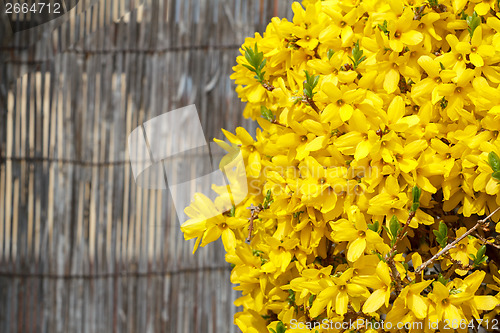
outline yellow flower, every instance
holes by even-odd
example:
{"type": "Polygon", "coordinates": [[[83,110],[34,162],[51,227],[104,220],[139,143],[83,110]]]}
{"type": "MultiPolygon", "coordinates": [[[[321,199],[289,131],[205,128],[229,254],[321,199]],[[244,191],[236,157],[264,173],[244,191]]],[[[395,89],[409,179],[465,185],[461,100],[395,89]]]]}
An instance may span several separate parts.
{"type": "MultiPolygon", "coordinates": [[[[234,304],[243,308],[234,320],[243,332],[290,329],[291,320],[313,324],[323,319],[337,323],[368,317],[395,323],[424,324],[426,333],[442,330],[444,320],[452,320],[492,319],[500,313],[498,268],[491,257],[480,267],[469,265],[471,255],[477,255],[479,243],[489,247],[496,232],[500,232],[500,212],[491,217],[497,228],[479,228],[436,259],[431,258],[439,249],[432,231],[440,223],[440,242],[451,243],[500,205],[500,182],[495,180],[500,166],[487,158],[492,151],[500,154],[500,17],[496,1],[465,0],[437,1],[415,0],[305,0],[292,4],[293,20],[273,18],[263,33],[246,39],[232,76],[240,99],[246,102],[243,116],[259,121],[255,139],[244,129],[238,127],[235,134],[224,132],[232,145],[217,142],[230,153],[220,164],[232,186],[213,186],[218,197],[214,201],[199,195],[186,210],[191,219],[181,227],[186,239],[196,238],[195,249],[221,237],[227,252],[226,261],[233,263],[231,280],[243,294],[234,304]],[[232,162],[240,153],[246,166],[232,169],[232,162]],[[468,269],[454,271],[457,260],[468,269]],[[450,231],[443,237],[443,220],[450,231]],[[431,278],[434,273],[441,274],[437,282],[431,278]],[[244,174],[246,181],[232,182],[244,174]],[[428,325],[440,320],[438,329],[428,325]]],[[[309,326],[292,331],[319,333],[328,330],[309,326]]],[[[372,333],[377,330],[364,327],[359,329],[372,333]]]]}
{"type": "Polygon", "coordinates": [[[476,28],[472,37],[470,43],[464,42],[459,42],[456,46],[456,50],[461,53],[468,55],[471,63],[477,67],[481,67],[485,65],[484,59],[489,57],[495,53],[495,48],[491,45],[483,43],[482,27],[476,28]]]}
{"type": "Polygon", "coordinates": [[[464,299],[464,294],[458,293],[454,293],[450,294],[450,289],[439,282],[435,282],[433,285],[433,291],[429,294],[429,298],[434,302],[435,306],[435,310],[438,320],[448,320],[451,324],[451,322],[458,323],[465,318],[460,306],[464,299]]]}
{"type": "Polygon", "coordinates": [[[396,52],[401,52],[405,45],[417,45],[423,40],[423,36],[421,32],[414,30],[417,26],[417,22],[413,20],[414,14],[413,10],[409,7],[407,7],[396,21],[392,21],[388,29],[390,32],[390,39],[389,44],[392,50],[396,52]]]}
{"type": "Polygon", "coordinates": [[[483,16],[485,15],[491,10],[495,11],[495,1],[491,0],[483,0],[481,1],[475,5],[474,10],[479,16],[483,16]]]}
{"type": "Polygon", "coordinates": [[[394,305],[387,315],[386,321],[392,323],[395,327],[399,322],[406,323],[410,323],[425,319],[427,317],[428,309],[428,299],[421,295],[422,291],[432,283],[432,280],[422,282],[409,285],[404,288],[394,303],[394,305]]]}
{"type": "Polygon", "coordinates": [[[310,316],[314,318],[321,314],[326,306],[328,316],[331,316],[331,311],[334,310],[337,315],[344,315],[347,311],[350,297],[359,297],[366,293],[367,289],[363,286],[349,281],[352,275],[352,271],[348,271],[337,277],[332,277],[329,279],[322,280],[326,286],[317,296],[309,312],[310,316]]]}
{"type": "Polygon", "coordinates": [[[331,226],[333,231],[331,237],[337,242],[348,241],[347,261],[354,262],[358,260],[363,254],[367,248],[371,249],[383,242],[382,238],[375,232],[369,229],[368,228],[363,214],[357,208],[353,207],[350,213],[350,220],[342,219],[332,223],[331,226]]]}
{"type": "Polygon", "coordinates": [[[359,283],[367,286],[374,289],[373,293],[370,295],[363,305],[362,311],[367,314],[375,312],[379,309],[382,305],[389,306],[389,302],[390,298],[392,278],[391,278],[389,266],[385,262],[381,261],[377,264],[376,272],[376,276],[371,276],[359,277],[353,280],[359,283]]]}
{"type": "MultiPolygon", "coordinates": [[[[469,263],[470,254],[474,254],[477,252],[476,243],[474,240],[471,240],[467,237],[466,237],[456,244],[456,246],[449,251],[450,254],[453,259],[460,261],[463,266],[467,266],[469,263]]],[[[467,231],[465,227],[463,227],[456,231],[456,237],[459,238],[467,231]]],[[[468,271],[457,269],[456,273],[462,276],[465,275],[468,271]]],[[[445,265],[450,265],[450,263],[445,263],[445,265]]]]}

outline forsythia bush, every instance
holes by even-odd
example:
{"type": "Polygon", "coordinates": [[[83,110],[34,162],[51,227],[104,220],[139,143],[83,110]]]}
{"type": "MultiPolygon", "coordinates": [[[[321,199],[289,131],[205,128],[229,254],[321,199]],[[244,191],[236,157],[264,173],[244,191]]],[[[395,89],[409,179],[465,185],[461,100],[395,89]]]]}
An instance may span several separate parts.
{"type": "Polygon", "coordinates": [[[235,134],[223,131],[232,145],[218,142],[233,154],[239,149],[245,161],[248,193],[244,201],[222,214],[213,214],[221,203],[199,194],[185,212],[192,218],[181,227],[187,239],[197,238],[195,249],[221,237],[227,252],[226,260],[233,265],[231,280],[243,294],[235,303],[244,308],[234,319],[242,332],[431,332],[476,330],[479,325],[492,332],[500,328],[500,222],[500,213],[495,213],[500,204],[500,23],[500,1],[434,0],[342,0],[324,1],[307,0],[293,4],[293,22],[273,17],[264,34],[245,40],[233,75],[240,98],[247,103],[244,114],[259,121],[255,140],[244,128],[237,128],[235,134]]]}

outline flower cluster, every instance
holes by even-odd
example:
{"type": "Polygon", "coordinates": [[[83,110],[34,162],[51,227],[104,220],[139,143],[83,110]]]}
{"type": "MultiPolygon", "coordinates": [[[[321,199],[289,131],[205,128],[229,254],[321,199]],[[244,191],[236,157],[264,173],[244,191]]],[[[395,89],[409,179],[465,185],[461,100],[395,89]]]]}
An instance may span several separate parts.
{"type": "MultiPolygon", "coordinates": [[[[353,321],[357,319],[409,323],[421,322],[426,332],[442,330],[445,326],[472,320],[491,320],[500,314],[500,214],[496,210],[500,205],[500,8],[499,1],[459,0],[306,0],[293,4],[293,22],[273,17],[265,32],[246,39],[233,74],[239,96],[246,104],[244,115],[259,122],[255,139],[242,127],[234,133],[223,131],[232,145],[220,142],[227,150],[239,149],[246,165],[248,195],[243,202],[220,215],[214,214],[218,204],[199,194],[185,212],[192,218],[181,227],[187,239],[198,238],[196,245],[203,246],[221,237],[227,252],[226,260],[233,265],[231,280],[243,294],[235,303],[244,310],[236,315],[235,322],[243,332],[282,332],[290,328],[290,322],[353,321]],[[439,327],[431,329],[427,322],[439,322],[439,327]]],[[[302,326],[297,332],[327,332],[320,327],[302,326]]],[[[354,329],[360,332],[373,332],[377,329],[361,326],[354,329]]],[[[468,329],[457,326],[451,328],[464,332],[468,329]]]]}

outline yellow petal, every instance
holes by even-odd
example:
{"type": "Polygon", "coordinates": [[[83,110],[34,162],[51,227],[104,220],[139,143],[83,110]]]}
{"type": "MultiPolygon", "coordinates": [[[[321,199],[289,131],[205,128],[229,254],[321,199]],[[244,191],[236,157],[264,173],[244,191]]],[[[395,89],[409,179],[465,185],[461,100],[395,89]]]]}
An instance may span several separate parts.
{"type": "Polygon", "coordinates": [[[377,266],[376,271],[378,276],[383,282],[386,286],[390,286],[392,281],[387,263],[380,261],[377,266]]]}
{"type": "Polygon", "coordinates": [[[260,84],[256,85],[252,85],[247,87],[246,96],[249,102],[253,103],[257,103],[262,102],[262,99],[266,91],[260,84]]]}
{"type": "Polygon", "coordinates": [[[385,299],[384,291],[381,289],[376,289],[365,302],[363,306],[362,311],[367,314],[370,313],[377,311],[384,303],[385,299]]]}
{"type": "Polygon", "coordinates": [[[260,173],[261,169],[261,162],[260,155],[256,150],[249,155],[248,160],[248,164],[249,172],[250,176],[254,177],[258,177],[260,173]]]}
{"type": "Polygon", "coordinates": [[[482,58],[479,54],[475,53],[471,53],[470,55],[469,53],[470,60],[473,65],[477,67],[482,67],[484,64],[484,62],[482,58]]]}
{"type": "Polygon", "coordinates": [[[460,312],[457,307],[456,307],[452,304],[447,304],[449,305],[445,307],[444,312],[444,319],[448,319],[450,323],[450,327],[455,328],[457,328],[457,325],[460,323],[463,318],[460,312]]]}
{"type": "Polygon", "coordinates": [[[255,142],[254,141],[250,134],[242,127],[237,127],[236,130],[236,134],[241,141],[244,145],[251,145],[255,142]]]}
{"type": "Polygon", "coordinates": [[[354,157],[356,161],[366,157],[369,153],[372,146],[370,142],[368,140],[364,140],[357,145],[354,157]]]}
{"type": "Polygon", "coordinates": [[[414,294],[409,297],[408,302],[408,307],[412,310],[416,317],[420,319],[424,319],[427,315],[427,310],[428,308],[426,303],[423,298],[419,295],[414,295],[414,294]]]}
{"type": "Polygon", "coordinates": [[[483,310],[488,311],[493,310],[496,306],[500,305],[500,301],[496,298],[493,296],[486,295],[488,296],[474,296],[474,301],[476,305],[477,310],[483,310]]]}
{"type": "Polygon", "coordinates": [[[359,259],[359,257],[363,254],[366,247],[366,240],[363,238],[358,238],[352,242],[349,247],[347,255],[347,259],[351,262],[354,262],[359,259]]]}
{"type": "Polygon", "coordinates": [[[430,78],[434,78],[438,76],[440,71],[440,65],[429,56],[427,55],[422,55],[417,61],[420,66],[425,70],[430,78]]]}
{"type": "Polygon", "coordinates": [[[228,228],[222,232],[221,240],[222,239],[224,247],[226,252],[231,252],[235,249],[236,245],[236,239],[234,234],[232,230],[228,228]]]}
{"type": "Polygon", "coordinates": [[[404,116],[405,112],[405,105],[403,100],[401,96],[396,96],[392,101],[388,108],[388,118],[389,122],[394,123],[395,123],[404,116]]]}
{"type": "Polygon", "coordinates": [[[392,69],[386,74],[383,85],[385,91],[390,94],[394,92],[397,89],[400,77],[399,72],[394,69],[392,69]]]}
{"type": "Polygon", "coordinates": [[[463,8],[467,2],[467,0],[454,0],[452,1],[453,9],[456,14],[460,12],[463,8]]]}
{"type": "Polygon", "coordinates": [[[223,132],[225,136],[231,143],[236,144],[241,144],[241,141],[237,136],[230,132],[224,129],[222,129],[223,132]]]}
{"type": "Polygon", "coordinates": [[[342,315],[346,313],[347,312],[348,300],[348,296],[346,292],[340,292],[337,294],[336,301],[335,310],[337,314],[342,315]]]}
{"type": "Polygon", "coordinates": [[[350,119],[352,115],[354,110],[353,110],[352,106],[348,104],[344,104],[340,109],[339,111],[341,119],[344,122],[350,119]]]}
{"type": "Polygon", "coordinates": [[[325,137],[323,136],[319,136],[321,137],[317,137],[306,145],[305,149],[308,151],[315,151],[319,150],[324,147],[323,146],[325,141],[325,137]]]}
{"type": "Polygon", "coordinates": [[[349,283],[347,286],[347,291],[349,295],[354,296],[359,296],[363,294],[367,291],[363,286],[353,283],[349,283]]]}
{"type": "Polygon", "coordinates": [[[487,14],[488,13],[490,9],[490,5],[487,3],[482,2],[478,4],[477,4],[474,9],[479,16],[483,16],[487,14]]]}
{"type": "Polygon", "coordinates": [[[420,32],[413,30],[410,31],[406,32],[401,35],[401,40],[404,44],[411,45],[416,45],[420,43],[423,39],[423,35],[420,32]]]}

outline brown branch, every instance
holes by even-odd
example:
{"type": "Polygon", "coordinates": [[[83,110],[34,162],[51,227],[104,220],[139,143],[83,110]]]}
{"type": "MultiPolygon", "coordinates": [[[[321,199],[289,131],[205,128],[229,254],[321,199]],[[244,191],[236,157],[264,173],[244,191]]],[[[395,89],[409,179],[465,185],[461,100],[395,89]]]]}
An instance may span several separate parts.
{"type": "Polygon", "coordinates": [[[424,5],[419,8],[418,9],[415,14],[414,16],[414,20],[420,20],[422,16],[423,11],[426,7],[428,5],[424,5]]]}
{"type": "Polygon", "coordinates": [[[269,91],[272,92],[275,88],[274,86],[267,82],[263,82],[261,83],[264,88],[269,91]]]}
{"type": "Polygon", "coordinates": [[[478,220],[476,224],[470,229],[461,236],[457,238],[453,242],[449,244],[444,248],[424,263],[419,266],[415,271],[416,274],[420,273],[420,272],[432,263],[438,258],[442,255],[446,254],[450,249],[454,248],[456,244],[476,230],[479,227],[484,225],[488,219],[498,212],[500,210],[500,206],[485,218],[481,220],[478,220]]]}
{"type": "Polygon", "coordinates": [[[250,242],[252,237],[252,234],[254,226],[254,219],[258,217],[258,213],[261,211],[261,207],[259,206],[255,206],[252,204],[248,207],[246,208],[251,210],[251,215],[249,219],[250,222],[249,227],[249,233],[247,238],[247,242],[250,242]]]}
{"type": "Polygon", "coordinates": [[[391,270],[391,274],[393,278],[396,283],[396,291],[398,295],[401,292],[402,288],[402,280],[400,274],[397,269],[396,264],[393,258],[398,244],[405,236],[410,223],[412,219],[415,215],[415,211],[410,211],[408,218],[403,228],[399,233],[394,244],[388,253],[386,254],[385,259],[391,270]]]}
{"type": "Polygon", "coordinates": [[[451,268],[448,269],[448,271],[444,277],[447,279],[449,279],[455,271],[457,269],[466,270],[468,271],[475,267],[472,265],[467,264],[463,263],[459,260],[457,260],[451,257],[452,256],[448,253],[444,255],[446,259],[450,260],[453,264],[451,268]]]}
{"type": "Polygon", "coordinates": [[[321,111],[315,103],[310,97],[306,96],[305,95],[303,100],[318,113],[322,112],[321,111]]]}
{"type": "Polygon", "coordinates": [[[408,218],[403,228],[399,233],[394,244],[391,249],[385,257],[386,261],[387,260],[393,256],[396,250],[398,244],[404,237],[406,233],[410,223],[413,217],[415,216],[416,212],[412,211],[410,211],[408,218]]]}
{"type": "Polygon", "coordinates": [[[490,238],[486,239],[480,235],[480,234],[476,232],[474,235],[476,237],[480,240],[483,244],[492,246],[498,249],[500,249],[500,245],[490,242],[489,239],[495,239],[492,237],[488,237],[490,238]]]}

